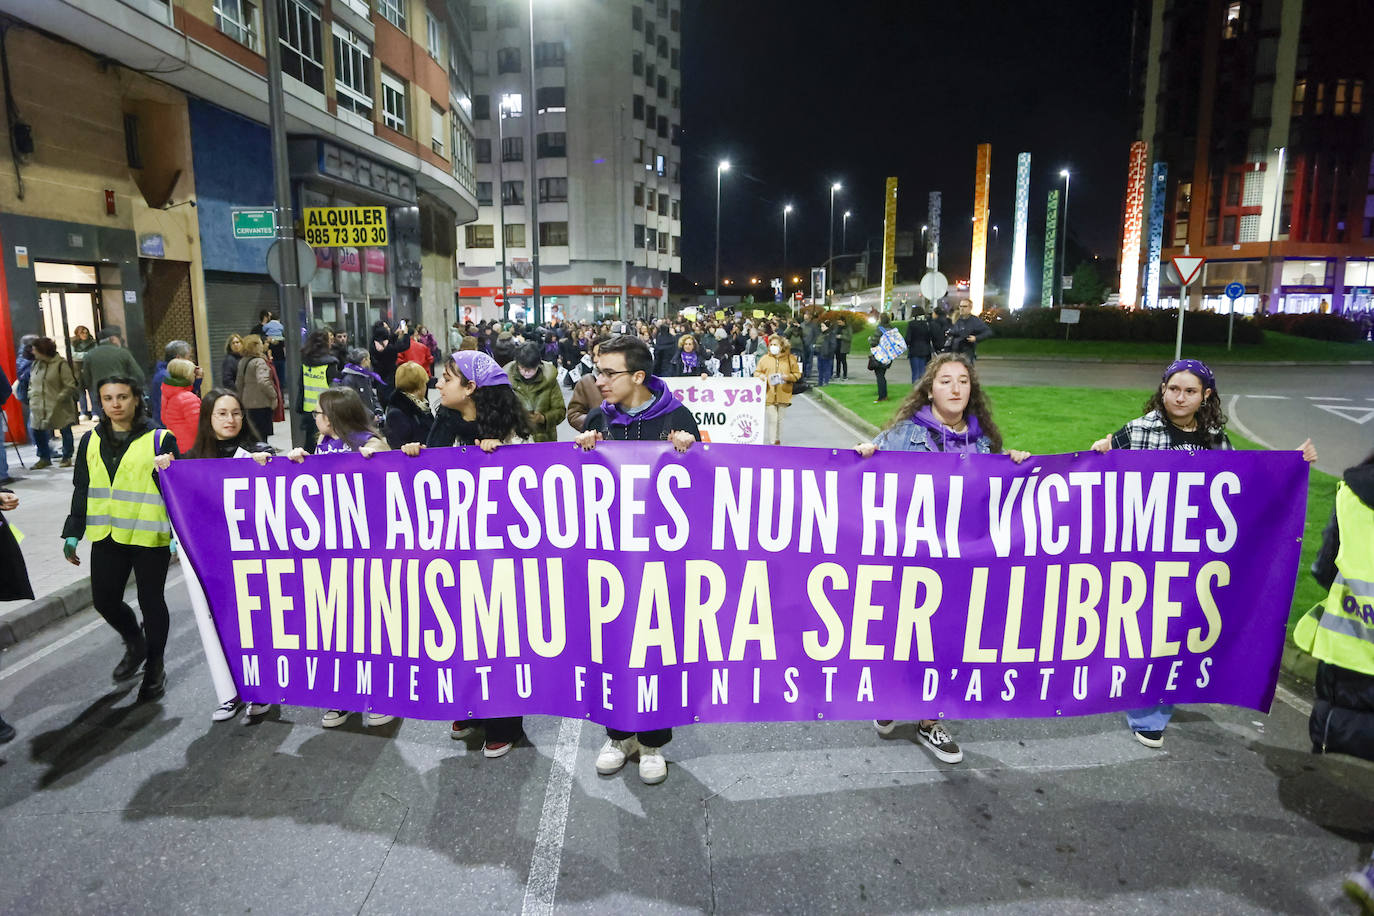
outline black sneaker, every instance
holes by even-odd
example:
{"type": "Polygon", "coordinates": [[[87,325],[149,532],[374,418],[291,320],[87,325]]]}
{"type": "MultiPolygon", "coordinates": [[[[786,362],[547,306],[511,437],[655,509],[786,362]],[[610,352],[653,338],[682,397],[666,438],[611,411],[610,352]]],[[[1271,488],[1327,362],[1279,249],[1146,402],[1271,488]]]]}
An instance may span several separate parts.
{"type": "Polygon", "coordinates": [[[112,672],[112,678],[116,681],[121,681],[129,679],[135,676],[147,658],[147,644],[141,632],[135,641],[126,642],[124,655],[112,672]]]}
{"type": "Polygon", "coordinates": [[[15,738],[17,733],[15,728],[0,718],[0,744],[7,743],[15,738]]]}
{"type": "Polygon", "coordinates": [[[1161,748],[1163,743],[1163,731],[1150,731],[1136,730],[1134,733],[1136,739],[1144,746],[1155,749],[1161,748]]]}
{"type": "Polygon", "coordinates": [[[950,764],[956,764],[962,761],[963,757],[962,751],[941,722],[935,721],[928,727],[917,723],[917,733],[919,738],[940,761],[950,764]]]}
{"type": "Polygon", "coordinates": [[[153,665],[149,664],[145,669],[143,681],[138,694],[138,702],[145,702],[160,700],[165,695],[166,677],[164,668],[161,664],[153,665]]]}

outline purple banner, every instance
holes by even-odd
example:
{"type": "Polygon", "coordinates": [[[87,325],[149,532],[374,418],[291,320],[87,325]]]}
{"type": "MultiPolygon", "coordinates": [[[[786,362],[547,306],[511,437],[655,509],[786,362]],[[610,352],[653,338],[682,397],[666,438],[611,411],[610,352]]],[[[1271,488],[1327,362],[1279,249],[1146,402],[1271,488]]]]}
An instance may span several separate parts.
{"type": "Polygon", "coordinates": [[[1091,714],[1171,702],[1223,703],[1266,710],[1272,700],[1294,586],[1305,510],[1307,467],[1294,452],[1118,452],[1033,458],[1018,466],[1005,457],[882,452],[863,460],[851,451],[734,445],[697,446],[682,455],[661,444],[604,443],[591,453],[554,443],[503,447],[490,456],[475,448],[308,458],[304,461],[178,460],[164,475],[164,491],[186,557],[204,585],[231,670],[243,699],[448,720],[536,713],[578,718],[634,730],[708,721],[1017,717],[1091,714]]]}

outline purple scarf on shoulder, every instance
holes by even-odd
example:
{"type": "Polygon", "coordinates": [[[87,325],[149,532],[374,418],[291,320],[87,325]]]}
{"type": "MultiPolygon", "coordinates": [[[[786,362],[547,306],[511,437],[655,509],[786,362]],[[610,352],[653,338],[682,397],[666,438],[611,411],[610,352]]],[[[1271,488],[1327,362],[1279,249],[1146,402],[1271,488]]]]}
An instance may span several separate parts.
{"type": "Polygon", "coordinates": [[[931,405],[927,405],[910,418],[912,422],[927,431],[928,438],[932,436],[941,444],[941,451],[972,454],[978,451],[977,444],[982,435],[982,431],[976,416],[970,414],[966,415],[966,429],[962,432],[956,432],[943,425],[934,415],[931,405]]]}
{"type": "Polygon", "coordinates": [[[348,436],[348,442],[331,436],[322,436],[318,443],[314,454],[318,455],[358,451],[373,435],[365,431],[361,431],[348,436]]]}
{"type": "Polygon", "coordinates": [[[654,395],[654,401],[644,410],[634,414],[626,413],[619,406],[604,400],[600,406],[610,425],[628,425],[637,420],[654,419],[668,414],[675,410],[679,402],[662,380],[655,376],[649,376],[644,386],[654,395]]]}

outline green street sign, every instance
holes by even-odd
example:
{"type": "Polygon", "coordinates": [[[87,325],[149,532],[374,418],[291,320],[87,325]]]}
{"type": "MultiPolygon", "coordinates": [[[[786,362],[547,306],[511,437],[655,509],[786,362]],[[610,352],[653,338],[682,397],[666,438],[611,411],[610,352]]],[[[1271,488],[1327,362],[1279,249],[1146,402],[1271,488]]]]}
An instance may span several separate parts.
{"type": "Polygon", "coordinates": [[[705,291],[705,295],[710,296],[715,296],[717,292],[713,289],[709,289],[705,291]]]}
{"type": "Polygon", "coordinates": [[[273,209],[235,209],[231,212],[233,235],[234,239],[273,239],[276,235],[275,213],[273,209]]]}

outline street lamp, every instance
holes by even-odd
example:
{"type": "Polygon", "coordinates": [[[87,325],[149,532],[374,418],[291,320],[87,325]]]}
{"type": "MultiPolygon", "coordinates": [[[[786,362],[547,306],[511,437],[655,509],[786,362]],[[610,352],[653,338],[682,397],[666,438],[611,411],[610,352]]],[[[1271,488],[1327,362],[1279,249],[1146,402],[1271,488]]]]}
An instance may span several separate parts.
{"type": "Polygon", "coordinates": [[[847,210],[843,213],[842,220],[842,252],[847,251],[847,221],[852,215],[852,211],[847,210]]]}
{"type": "MultiPolygon", "coordinates": [[[[836,192],[842,190],[841,182],[833,182],[830,189],[830,212],[828,226],[828,258],[826,264],[826,286],[830,285],[830,274],[833,264],[833,229],[834,207],[834,196],[836,192]]],[[[823,290],[828,305],[829,297],[823,290]]]]}
{"type": "Polygon", "coordinates": [[[730,169],[730,164],[728,160],[723,160],[718,163],[717,172],[716,217],[715,253],[716,304],[719,308],[720,268],[721,188],[721,176],[730,169]]]}
{"type": "Polygon", "coordinates": [[[783,249],[782,274],[785,278],[787,272],[786,268],[787,256],[787,232],[788,216],[794,207],[789,203],[783,207],[783,249]]]}
{"type": "Polygon", "coordinates": [[[1055,279],[1055,286],[1058,291],[1058,305],[1063,306],[1063,272],[1066,266],[1068,198],[1070,174],[1069,169],[1062,169],[1059,174],[1064,180],[1064,205],[1061,219],[1060,242],[1060,257],[1059,272],[1055,279]]]}

